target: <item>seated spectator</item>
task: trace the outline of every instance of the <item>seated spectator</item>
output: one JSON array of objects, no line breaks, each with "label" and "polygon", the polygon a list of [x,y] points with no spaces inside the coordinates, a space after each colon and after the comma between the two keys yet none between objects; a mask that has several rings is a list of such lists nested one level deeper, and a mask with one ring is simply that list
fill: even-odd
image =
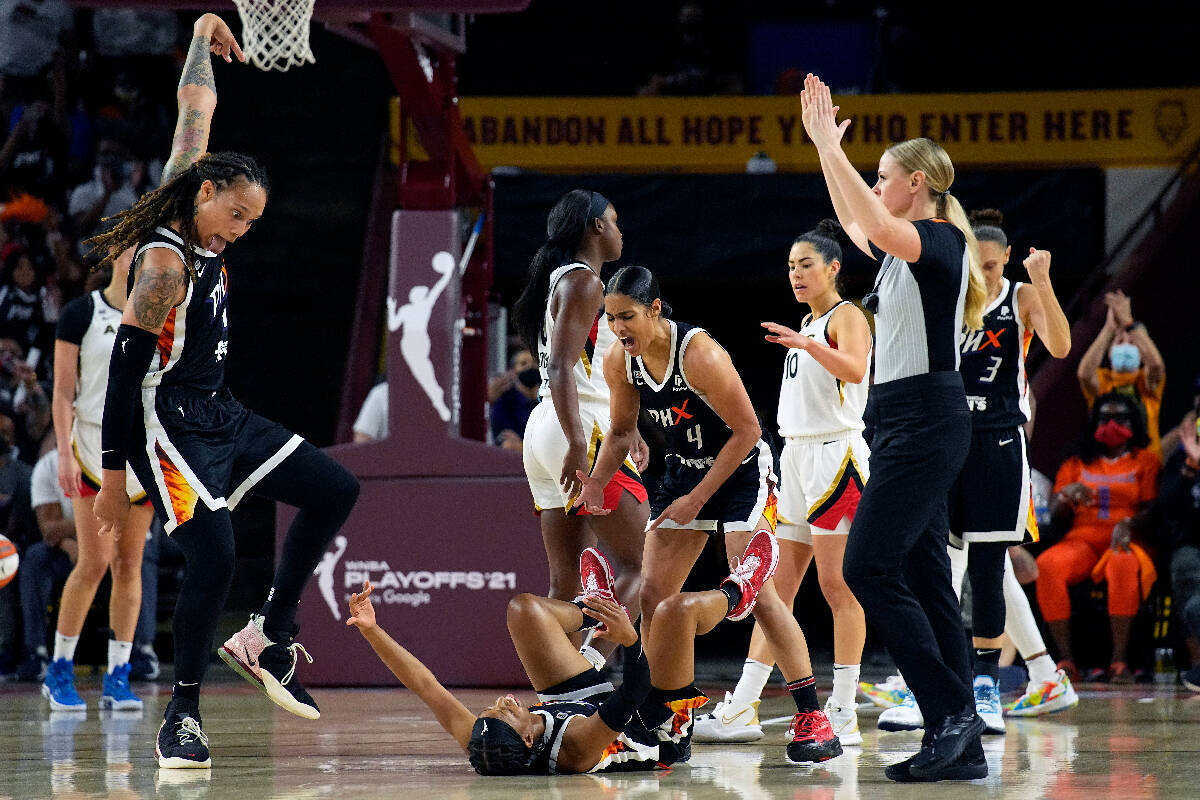
[{"label": "seated spectator", "polygon": [[492,443],[506,449],[521,450],[526,424],[533,408],[538,403],[538,394],[541,382],[541,375],[529,350],[521,348],[510,357],[510,370],[489,380],[489,420]]},{"label": "seated spectator", "polygon": [[1190,668],[1181,673],[1182,682],[1191,691],[1200,692],[1200,481],[1197,477],[1200,470],[1200,428],[1197,423],[1197,416],[1200,411],[1200,382],[1198,382],[1192,409],[1185,417],[1185,424],[1178,427],[1178,447],[1168,456],[1159,484],[1158,507],[1162,522],[1162,545],[1164,561],[1169,564],[1174,607],[1180,611],[1185,628],[1186,643],[1190,656]]},{"label": "seated spectator", "polygon": [[[15,430],[13,420],[4,414],[0,414],[0,530],[22,553],[38,538],[30,504],[30,489],[31,467],[19,459],[14,444]],[[0,589],[0,680],[15,674],[17,663],[21,656],[19,614],[20,607],[18,583],[16,579]]]},{"label": "seated spectator", "polygon": [[0,338],[0,413],[8,416],[15,425],[14,442],[23,461],[32,465],[41,451],[41,444],[51,427],[51,409],[48,394],[37,378],[35,370],[28,364],[26,355],[16,340],[9,338]]},{"label": "seated spectator", "polygon": [[22,554],[18,577],[24,629],[26,660],[19,671],[20,680],[43,681],[49,659],[47,610],[52,600],[57,598],[79,554],[71,502],[58,482],[58,452],[53,448],[39,459],[33,470],[30,483],[30,501],[42,541],[33,542]]},{"label": "seated spectator", "polygon": [[388,432],[388,383],[385,379],[370,390],[362,406],[353,426],[353,441],[357,443],[386,439]]},{"label": "seated spectator", "polygon": [[1200,384],[1200,372],[1194,377],[1192,393],[1194,399],[1193,408],[1187,412],[1177,425],[1162,435],[1162,446],[1164,463],[1170,459],[1181,444],[1181,436],[1194,430],[1197,422],[1197,411],[1200,407]]},{"label": "seated spectator", "polygon": [[1108,308],[1105,326],[1080,360],[1077,370],[1077,377],[1090,409],[1097,397],[1113,391],[1123,392],[1137,399],[1144,417],[1150,450],[1161,460],[1163,456],[1159,432],[1159,418],[1165,375],[1163,358],[1143,323],[1135,321],[1132,316],[1130,298],[1120,290],[1106,294],[1104,300]]},{"label": "seated spectator", "polygon": [[[1079,675],[1071,648],[1069,587],[1089,578],[1108,584],[1108,608],[1112,638],[1112,656],[1108,678],[1115,683],[1127,683],[1133,679],[1126,663],[1131,626],[1139,606],[1156,579],[1153,563],[1144,545],[1145,509],[1155,497],[1159,465],[1157,457],[1146,449],[1145,424],[1134,398],[1122,392],[1111,392],[1097,398],[1076,455],[1066,460],[1059,470],[1050,504],[1051,517],[1056,530],[1067,530],[1064,537],[1038,555],[1036,589],[1038,602],[1059,654],[1059,665],[1074,681]],[[1104,669],[1096,669],[1087,679],[1104,679]]]}]

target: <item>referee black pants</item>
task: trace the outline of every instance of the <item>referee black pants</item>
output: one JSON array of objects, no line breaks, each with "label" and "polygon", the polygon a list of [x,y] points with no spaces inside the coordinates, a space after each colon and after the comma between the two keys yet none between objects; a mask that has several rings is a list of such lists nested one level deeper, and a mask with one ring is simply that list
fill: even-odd
[{"label": "referee black pants", "polygon": [[934,731],[946,716],[974,707],[965,637],[947,555],[948,531],[947,496],[965,460],[970,444],[971,424],[960,374],[956,372],[939,372],[891,381],[871,388],[879,420],[871,446],[870,473],[848,539],[844,562],[844,577],[878,635],[889,650],[922,711],[927,731]]}]

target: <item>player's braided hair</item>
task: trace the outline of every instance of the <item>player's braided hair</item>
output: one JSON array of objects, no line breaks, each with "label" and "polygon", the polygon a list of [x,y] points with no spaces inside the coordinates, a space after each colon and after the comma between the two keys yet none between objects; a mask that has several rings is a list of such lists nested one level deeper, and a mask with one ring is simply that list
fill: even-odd
[{"label": "player's braided hair", "polygon": [[[227,188],[241,177],[269,192],[269,182],[264,168],[252,157],[238,152],[207,153],[185,170],[158,188],[145,194],[129,209],[104,220],[108,225],[105,231],[86,241],[93,247],[89,255],[99,258],[93,269],[98,269],[127,248],[136,246],[151,234],[157,226],[179,219],[185,254],[197,245],[194,223],[196,194],[205,180],[211,181],[220,190]],[[195,280],[193,260],[185,258],[185,266],[191,279]]]}]

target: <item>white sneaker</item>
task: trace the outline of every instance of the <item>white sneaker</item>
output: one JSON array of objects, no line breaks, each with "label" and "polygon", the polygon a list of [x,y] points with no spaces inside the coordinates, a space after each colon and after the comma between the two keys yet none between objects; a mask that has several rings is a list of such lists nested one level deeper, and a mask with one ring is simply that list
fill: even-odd
[{"label": "white sneaker", "polygon": [[906,731],[922,729],[924,725],[923,715],[911,691],[906,691],[905,696],[899,705],[884,710],[878,718],[877,725],[879,729],[887,731]]},{"label": "white sneaker", "polygon": [[724,701],[717,704],[713,712],[699,715],[694,719],[692,742],[746,743],[760,740],[764,735],[758,716],[758,710],[761,700],[756,700],[749,704],[742,704],[735,700],[731,693],[726,692]]},{"label": "white sneaker", "polygon": [[1078,704],[1079,698],[1064,670],[1058,669],[1054,680],[1038,685],[1030,682],[1025,693],[1015,702],[1006,708],[1005,713],[1009,716],[1036,716],[1065,710]]},{"label": "white sneaker", "polygon": [[885,709],[895,707],[901,703],[908,691],[905,681],[901,675],[891,675],[884,682],[874,684],[860,681],[858,687],[860,692],[875,705]]},{"label": "white sneaker", "polygon": [[863,738],[859,728],[856,710],[855,706],[843,707],[835,705],[832,696],[825,704],[824,709],[835,734],[843,745],[862,745]]},{"label": "white sneaker", "polygon": [[974,679],[973,684],[976,712],[983,720],[985,725],[984,734],[1002,735],[1005,733],[1005,724],[996,683],[989,675],[977,675]]}]

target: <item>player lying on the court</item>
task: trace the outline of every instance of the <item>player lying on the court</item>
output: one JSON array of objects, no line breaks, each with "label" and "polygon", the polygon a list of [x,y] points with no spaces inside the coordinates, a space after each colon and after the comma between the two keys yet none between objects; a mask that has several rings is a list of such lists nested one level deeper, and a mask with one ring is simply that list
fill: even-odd
[{"label": "player lying on the court", "polygon": [[[476,716],[440,684],[428,668],[377,625],[369,583],[351,597],[348,624],[356,626],[388,668],[432,710],[438,722],[467,753],[472,766],[483,775],[576,773],[662,769],[689,758],[693,711],[709,699],[694,686],[694,636],[711,630],[723,618],[749,614],[763,583],[774,573],[779,550],[771,533],[762,530],[752,538],[739,564],[717,590],[676,594],[662,601],[654,617],[650,651],[643,654],[638,635],[616,597],[612,572],[601,553],[589,547],[580,556],[582,595],[572,603],[524,593],[509,601],[507,621],[513,644],[540,701],[528,708],[507,694]],[[624,646],[624,681],[618,688],[600,678],[594,665],[572,645],[568,634],[587,629]]]}]

